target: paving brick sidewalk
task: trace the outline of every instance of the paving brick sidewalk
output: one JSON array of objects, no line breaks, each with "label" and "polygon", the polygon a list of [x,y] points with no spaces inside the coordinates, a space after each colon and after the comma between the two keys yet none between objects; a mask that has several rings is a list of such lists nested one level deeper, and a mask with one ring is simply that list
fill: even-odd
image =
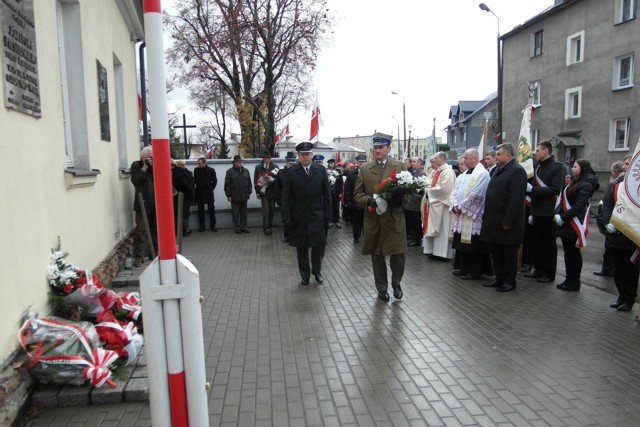
[{"label": "paving brick sidewalk", "polygon": [[[409,248],[404,284],[404,299],[385,303],[376,298],[369,258],[360,255],[347,227],[331,231],[323,269],[325,285],[300,286],[294,249],[282,243],[281,227],[268,237],[255,227],[250,234],[236,235],[231,229],[213,233],[195,233],[185,240],[184,251],[200,271],[204,302],[203,313],[207,376],[212,386],[209,396],[210,425],[362,425],[640,425],[640,369],[637,362],[640,332],[634,313],[621,313],[607,307],[616,297],[595,287],[611,290],[611,279],[593,277],[591,272],[598,268],[599,257],[592,254],[583,267],[583,289],[577,293],[560,292],[552,285],[521,278],[516,292],[500,294],[476,281],[465,281],[451,275],[451,264],[429,260],[418,248]],[[26,426],[150,426],[149,407],[143,403],[46,409]],[[559,258],[559,278],[565,268]]]}]

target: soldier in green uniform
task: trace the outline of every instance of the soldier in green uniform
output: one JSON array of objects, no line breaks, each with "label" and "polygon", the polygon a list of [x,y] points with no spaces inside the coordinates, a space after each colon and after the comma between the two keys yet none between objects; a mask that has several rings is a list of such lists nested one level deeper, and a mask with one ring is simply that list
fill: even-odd
[{"label": "soldier in green uniform", "polygon": [[[388,209],[380,215],[367,209],[364,213],[362,255],[371,255],[376,288],[378,292],[378,297],[385,301],[389,300],[386,262],[385,257],[390,256],[391,280],[395,299],[401,299],[403,295],[400,283],[403,276],[405,265],[405,254],[407,250],[405,217],[403,207],[403,199],[401,195],[394,200],[389,201]],[[388,156],[391,150],[391,136],[380,134],[376,134],[373,139],[373,160],[362,167],[358,176],[354,192],[354,201],[364,207],[370,206],[376,208],[376,202],[373,197],[376,186],[379,182],[390,177],[392,171],[401,172],[406,170],[403,163]]]}]

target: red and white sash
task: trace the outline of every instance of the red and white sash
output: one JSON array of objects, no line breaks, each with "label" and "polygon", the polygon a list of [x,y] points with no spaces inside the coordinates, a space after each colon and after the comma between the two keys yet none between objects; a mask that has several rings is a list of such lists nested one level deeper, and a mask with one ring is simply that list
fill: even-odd
[{"label": "red and white sash", "polygon": [[[588,215],[590,208],[590,202],[587,206],[582,223],[577,216],[570,219],[570,224],[573,229],[578,237],[576,244],[576,247],[581,248],[587,246],[588,226]],[[567,198],[566,193],[568,186],[560,193],[560,199],[562,204],[563,212],[566,212],[572,208]],[[556,207],[558,204],[559,200],[556,201]]]}]

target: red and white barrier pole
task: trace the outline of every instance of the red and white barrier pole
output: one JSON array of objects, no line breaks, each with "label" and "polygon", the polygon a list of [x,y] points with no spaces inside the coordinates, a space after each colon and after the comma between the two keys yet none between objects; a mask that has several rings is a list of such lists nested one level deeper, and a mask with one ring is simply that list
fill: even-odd
[{"label": "red and white barrier pole", "polygon": [[[180,307],[179,300],[185,295],[178,282],[176,255],[176,242],[174,231],[172,183],[171,175],[168,118],[166,103],[166,86],[164,52],[162,34],[162,19],[161,0],[144,0],[144,19],[146,39],[149,89],[149,107],[153,122],[152,143],[154,164],[153,164],[158,235],[160,286],[152,291],[152,299],[162,301],[163,322],[166,353],[166,364],[171,423],[173,427],[189,425],[181,327]],[[152,408],[152,422],[154,426],[166,423],[167,419],[159,419],[167,412],[160,408]],[[166,389],[155,390],[155,384],[150,384],[150,393],[166,393]],[[160,363],[149,363],[149,369],[156,368],[161,369]],[[156,354],[147,354],[149,359],[155,358]],[[201,328],[201,318],[199,324],[191,326]],[[146,323],[152,320],[145,316]],[[160,328],[157,324],[153,332]],[[154,409],[158,409],[158,414],[154,414]]]}]

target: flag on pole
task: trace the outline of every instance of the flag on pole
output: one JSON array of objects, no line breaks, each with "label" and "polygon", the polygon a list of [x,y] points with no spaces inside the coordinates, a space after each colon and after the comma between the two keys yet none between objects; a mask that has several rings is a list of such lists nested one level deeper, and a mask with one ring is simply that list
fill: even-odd
[{"label": "flag on pole", "polygon": [[521,165],[524,168],[528,178],[533,177],[534,172],[533,167],[532,150],[530,142],[531,128],[531,121],[533,113],[533,107],[529,103],[522,112],[523,116],[518,142],[517,157],[517,163]]},{"label": "flag on pole", "polygon": [[480,142],[479,142],[477,150],[478,152],[478,157],[482,163],[484,158],[484,154],[485,150],[484,149],[485,143],[487,138],[486,137],[488,129],[488,121],[485,121],[485,125],[482,133]]},{"label": "flag on pole", "polygon": [[139,78],[137,82],[137,96],[139,112],[139,121],[143,121],[144,119],[143,112],[143,108],[145,108],[143,105],[141,93],[141,90],[140,79],[145,77],[144,76],[140,75],[139,75]]},{"label": "flag on pole", "polygon": [[320,110],[318,100],[317,91],[313,109],[312,110],[311,124],[310,131],[310,141],[319,136],[320,118]]},{"label": "flag on pole", "polygon": [[618,187],[616,203],[611,218],[611,223],[622,233],[640,247],[640,139],[637,144],[623,182]]},{"label": "flag on pole", "polygon": [[289,134],[289,125],[288,122],[284,130],[280,133],[275,136],[275,140],[274,142],[278,143],[281,139],[285,139]]}]

